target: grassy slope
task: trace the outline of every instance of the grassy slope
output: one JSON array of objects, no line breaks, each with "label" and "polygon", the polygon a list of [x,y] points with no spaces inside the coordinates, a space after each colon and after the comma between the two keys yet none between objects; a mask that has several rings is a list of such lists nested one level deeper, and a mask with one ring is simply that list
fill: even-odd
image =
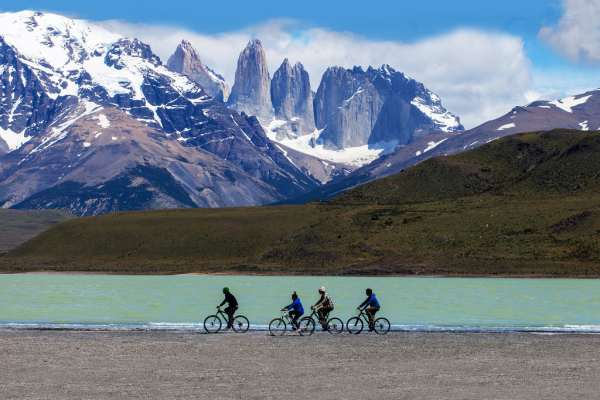
[{"label": "grassy slope", "polygon": [[455,156],[430,160],[400,174],[363,186],[340,197],[331,203],[318,205],[210,210],[182,210],[124,214],[75,220],[58,225],[12,252],[0,266],[6,270],[55,269],[142,273],[210,272],[301,273],[372,273],[581,276],[600,276],[600,134],[552,132],[543,134],[527,134],[496,141],[477,150]]},{"label": "grassy slope", "polygon": [[68,214],[58,211],[49,210],[31,211],[25,211],[4,209],[0,209],[0,254],[14,248],[37,235],[51,226],[69,218]]}]

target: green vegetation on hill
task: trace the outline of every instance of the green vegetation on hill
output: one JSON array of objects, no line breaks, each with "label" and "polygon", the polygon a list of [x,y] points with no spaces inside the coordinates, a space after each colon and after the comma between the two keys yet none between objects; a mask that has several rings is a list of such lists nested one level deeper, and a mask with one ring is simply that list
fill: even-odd
[{"label": "green vegetation on hill", "polygon": [[61,211],[51,210],[42,210],[26,211],[6,209],[0,209],[0,253],[3,253],[14,248],[37,235],[51,226],[70,218],[69,214]]},{"label": "green vegetation on hill", "polygon": [[52,228],[0,259],[0,269],[22,271],[46,269],[128,273],[239,272],[252,273],[345,274],[417,274],[559,276],[600,276],[600,133],[554,131],[508,137],[463,154],[429,160],[400,174],[368,184],[346,193],[329,203],[298,206],[187,210],[127,213],[68,221]]}]

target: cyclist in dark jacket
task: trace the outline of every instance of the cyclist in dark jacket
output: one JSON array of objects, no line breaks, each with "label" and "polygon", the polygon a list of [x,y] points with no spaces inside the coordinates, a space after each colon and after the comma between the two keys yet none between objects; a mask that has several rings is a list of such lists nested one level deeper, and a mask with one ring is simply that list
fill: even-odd
[{"label": "cyclist in dark jacket", "polygon": [[304,309],[300,299],[295,291],[291,294],[292,303],[282,309],[283,312],[287,310],[295,329],[297,330],[299,329],[298,322],[299,318],[304,314]]},{"label": "cyclist in dark jacket", "polygon": [[376,313],[380,310],[380,304],[376,296],[370,288],[367,288],[366,291],[367,299],[362,303],[358,307],[359,310],[364,310],[368,316],[369,322],[369,331],[374,331],[374,317]]},{"label": "cyclist in dark jacket", "polygon": [[229,287],[223,288],[223,293],[225,297],[221,304],[217,308],[222,307],[226,302],[228,306],[224,309],[225,315],[226,313],[228,317],[227,328],[228,329],[232,328],[233,322],[233,317],[235,313],[238,308],[238,303],[236,298],[230,292]]}]

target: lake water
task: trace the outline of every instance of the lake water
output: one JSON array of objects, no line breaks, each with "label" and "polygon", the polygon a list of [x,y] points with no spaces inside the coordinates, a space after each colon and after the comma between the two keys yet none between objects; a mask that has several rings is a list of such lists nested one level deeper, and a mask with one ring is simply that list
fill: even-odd
[{"label": "lake water", "polygon": [[254,329],[262,329],[274,317],[279,316],[279,309],[290,302],[290,294],[294,289],[298,292],[307,310],[318,297],[317,288],[324,284],[336,302],[335,315],[345,320],[354,314],[356,306],[365,299],[365,287],[372,287],[383,305],[380,314],[389,318],[395,330],[491,331],[600,332],[600,280],[537,279],[364,277],[268,277],[246,276],[146,276],[18,274],[0,276],[0,328],[123,329],[164,329],[193,330],[200,329],[203,320],[222,299],[221,289],[228,285],[241,303],[239,312],[248,316]]}]

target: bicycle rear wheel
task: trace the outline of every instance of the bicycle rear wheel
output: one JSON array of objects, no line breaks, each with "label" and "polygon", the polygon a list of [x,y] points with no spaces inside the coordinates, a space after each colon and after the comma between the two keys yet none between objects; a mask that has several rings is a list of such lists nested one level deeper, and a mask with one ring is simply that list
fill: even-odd
[{"label": "bicycle rear wheel", "polygon": [[347,320],[346,327],[349,333],[354,334],[360,334],[364,328],[364,324],[362,320],[358,317],[352,317],[348,321]]},{"label": "bicycle rear wheel", "polygon": [[374,325],[374,329],[376,333],[380,335],[384,335],[388,333],[390,331],[391,325],[388,319],[383,317],[382,317],[375,319]]},{"label": "bicycle rear wheel", "polygon": [[299,334],[305,336],[309,336],[313,334],[315,330],[315,321],[310,317],[303,317],[299,322]]},{"label": "bicycle rear wheel", "polygon": [[274,318],[269,324],[269,331],[270,335],[275,336],[280,336],[284,334],[286,330],[286,325],[285,321],[281,318]]},{"label": "bicycle rear wheel", "polygon": [[332,334],[337,334],[342,333],[344,329],[344,325],[342,320],[336,317],[329,319],[327,323],[327,331]]},{"label": "bicycle rear wheel", "polygon": [[248,331],[250,326],[249,320],[244,316],[243,315],[239,315],[234,318],[232,327],[235,332],[240,333],[244,333]]},{"label": "bicycle rear wheel", "polygon": [[222,326],[222,322],[218,316],[216,315],[209,315],[204,321],[204,328],[207,333],[216,333],[220,331]]}]

